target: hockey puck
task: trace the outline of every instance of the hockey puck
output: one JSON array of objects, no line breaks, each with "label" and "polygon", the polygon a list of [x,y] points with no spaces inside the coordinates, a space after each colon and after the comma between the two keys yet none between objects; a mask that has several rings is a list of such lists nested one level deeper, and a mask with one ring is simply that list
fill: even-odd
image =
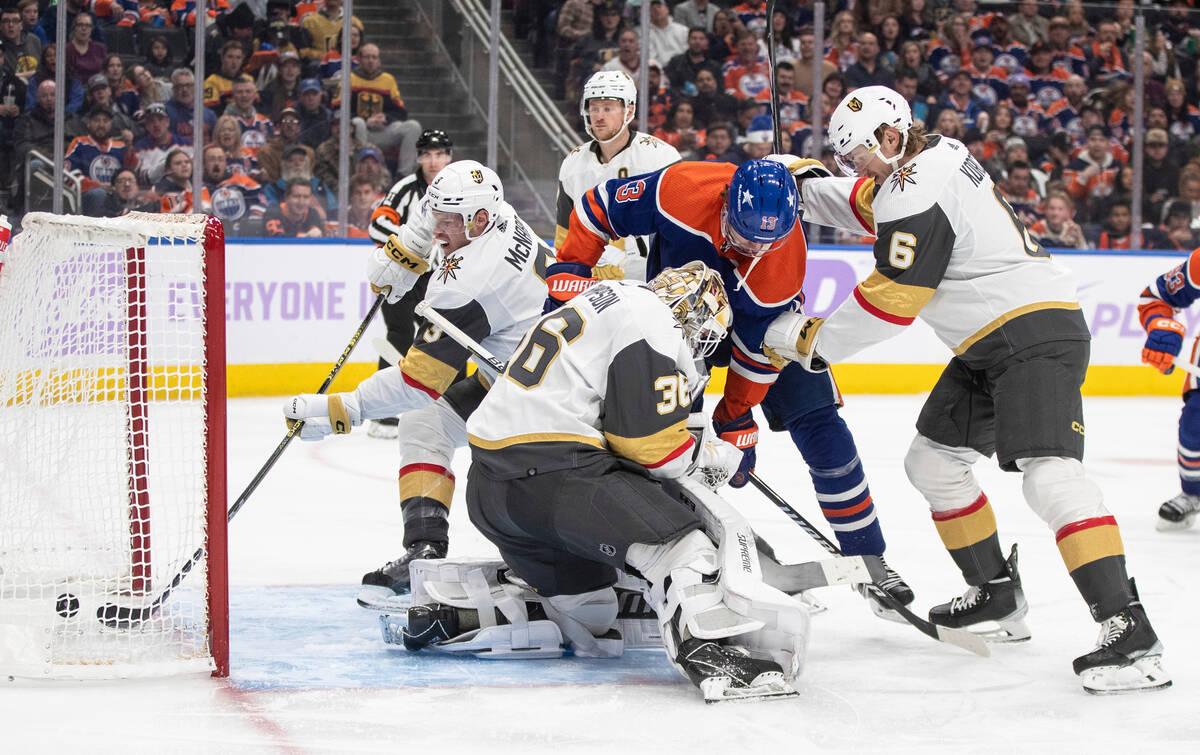
[{"label": "hockey puck", "polygon": [[74,595],[70,593],[64,593],[58,596],[56,603],[56,611],[58,615],[64,618],[71,618],[79,611],[80,605],[79,599]]}]

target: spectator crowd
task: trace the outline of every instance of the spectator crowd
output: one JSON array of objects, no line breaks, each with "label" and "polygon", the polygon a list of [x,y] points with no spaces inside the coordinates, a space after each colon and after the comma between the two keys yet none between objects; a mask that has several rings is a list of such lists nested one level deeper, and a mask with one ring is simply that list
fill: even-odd
[{"label": "spectator crowd", "polygon": [[[765,0],[509,0],[516,37],[532,39],[537,63],[557,69],[558,94],[575,113],[583,81],[596,70],[623,70],[637,78],[646,65],[648,122],[639,128],[674,145],[686,159],[738,162],[773,151],[766,30],[774,27],[783,149],[833,162],[825,133],[835,106],[855,88],[879,83],[899,90],[931,132],[962,140],[995,179],[1004,200],[1046,246],[1189,249],[1200,245],[1200,22],[1191,0],[1136,6],[1134,0],[985,3],[974,0],[828,0],[821,50],[814,36],[813,0],[779,1],[768,19]],[[366,236],[366,218],[393,181],[413,172],[421,125],[409,116],[395,78],[383,68],[380,48],[357,18],[351,18],[349,229],[337,230],[342,0],[66,0],[66,92],[55,90],[57,6],[48,0],[0,0],[0,211],[17,216],[53,178],[55,100],[65,103],[66,169],[84,215],[115,215],[132,210],[209,212],[223,219],[228,235]],[[1144,144],[1142,229],[1133,229],[1133,135],[1140,128]],[[1145,12],[1144,90],[1133,89],[1135,12]],[[197,9],[205,27],[205,79],[197,83],[190,68]],[[200,84],[204,103],[202,155],[193,154],[195,87]],[[815,144],[810,100],[819,84],[822,143]],[[201,160],[203,194],[192,197],[193,160]],[[862,242],[822,228],[819,241]],[[640,29],[641,2],[648,2],[649,28]],[[1144,120],[1133,122],[1139,95]]]},{"label": "spectator crowd", "polygon": [[[1200,244],[1200,24],[1191,0],[1145,4],[1143,123],[1134,123],[1135,0],[1108,2],[980,2],[970,0],[827,0],[823,48],[817,51],[812,1],[778,2],[770,19],[765,0],[738,2],[703,0],[517,0],[517,35],[533,37],[557,71],[561,96],[575,102],[585,79],[596,70],[622,70],[637,78],[645,64],[649,81],[647,131],[677,147],[685,159],[741,162],[773,151],[766,30],[773,26],[784,151],[820,157],[836,172],[829,143],[813,144],[810,101],[818,77],[823,136],[836,104],[858,87],[885,84],[901,93],[931,132],[962,140],[993,177],[1005,201],[1047,247],[1192,249]],[[1145,142],[1141,234],[1132,227],[1134,132],[1140,127]],[[822,228],[820,241],[862,241]],[[640,29],[641,1],[650,2],[648,29]],[[648,60],[641,57],[641,36],[647,36]]]},{"label": "spectator crowd", "polygon": [[[0,0],[0,144],[0,213],[19,216],[40,188],[45,202],[55,169],[65,170],[79,213],[112,217],[132,210],[212,213],[224,222],[228,236],[365,236],[371,210],[396,178],[413,171],[421,125],[409,117],[395,78],[383,69],[379,46],[369,41],[359,18],[351,18],[350,123],[349,227],[344,234],[336,227],[340,145],[342,0],[66,0],[65,93],[55,90],[57,6],[49,0]],[[201,9],[205,41],[202,154],[193,154],[195,80],[192,61],[197,9]],[[54,166],[55,103],[65,103],[65,166]],[[202,196],[193,197],[193,160],[201,160]],[[27,171],[43,180],[27,182]]]}]

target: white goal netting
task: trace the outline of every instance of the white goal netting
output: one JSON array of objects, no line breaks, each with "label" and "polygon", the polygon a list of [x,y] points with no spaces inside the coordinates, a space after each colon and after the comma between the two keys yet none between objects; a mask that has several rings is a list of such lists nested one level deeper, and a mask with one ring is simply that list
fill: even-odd
[{"label": "white goal netting", "polygon": [[[133,214],[116,220],[34,214],[27,216],[0,269],[0,673],[18,676],[114,677],[155,675],[217,668],[215,649],[224,652],[223,374],[213,395],[205,292],[213,282],[208,259],[224,260],[219,225],[213,230],[204,216]],[[220,553],[209,554],[210,496],[220,519]],[[202,556],[163,601],[155,602],[198,551]],[[214,613],[210,586],[222,591]]]}]

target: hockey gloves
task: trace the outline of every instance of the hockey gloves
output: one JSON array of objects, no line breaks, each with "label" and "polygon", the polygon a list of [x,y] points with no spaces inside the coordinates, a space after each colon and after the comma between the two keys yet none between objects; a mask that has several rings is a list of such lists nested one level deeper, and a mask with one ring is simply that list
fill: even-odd
[{"label": "hockey gloves", "polygon": [[358,400],[354,393],[324,394],[301,394],[288,399],[283,410],[289,430],[299,419],[304,422],[299,434],[302,440],[318,440],[330,434],[348,434],[352,427],[361,424],[363,419]]},{"label": "hockey gloves", "polygon": [[824,322],[824,318],[809,317],[800,312],[784,312],[769,325],[763,340],[763,353],[775,367],[781,369],[789,362],[797,362],[806,370],[813,372],[821,372],[828,368],[827,363],[815,353],[818,332]]},{"label": "hockey gloves", "polygon": [[400,235],[392,234],[384,246],[376,248],[368,258],[367,275],[372,290],[376,295],[387,294],[386,301],[391,304],[399,302],[418,280],[430,268],[428,257],[411,250],[401,240]]},{"label": "hockey gloves", "polygon": [[1153,317],[1146,324],[1147,336],[1141,356],[1142,362],[1157,368],[1163,375],[1170,375],[1174,370],[1173,359],[1180,353],[1184,334],[1184,326],[1171,317]]},{"label": "hockey gloves", "polygon": [[742,456],[740,464],[728,482],[733,488],[742,488],[748,481],[748,474],[753,472],[756,462],[756,446],[758,438],[758,428],[750,410],[743,414],[726,422],[719,422],[714,420],[713,426],[720,439],[732,445],[741,450]]},{"label": "hockey gloves", "polygon": [[597,282],[593,276],[591,267],[580,262],[556,262],[547,267],[546,279],[548,288],[548,296],[543,308],[543,314],[547,314],[561,306],[576,295],[589,288]]}]

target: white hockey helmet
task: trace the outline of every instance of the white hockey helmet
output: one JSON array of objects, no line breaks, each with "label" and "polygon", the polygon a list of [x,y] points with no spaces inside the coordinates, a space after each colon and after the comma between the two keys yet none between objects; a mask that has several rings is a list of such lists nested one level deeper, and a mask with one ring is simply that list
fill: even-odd
[{"label": "white hockey helmet", "polygon": [[504,201],[503,187],[499,177],[493,170],[475,160],[462,160],[451,163],[438,173],[437,177],[427,190],[426,197],[432,210],[460,215],[467,230],[471,232],[474,216],[480,210],[487,210],[489,217],[488,228],[494,223]]},{"label": "white hockey helmet", "polygon": [[854,90],[844,97],[835,110],[830,120],[829,138],[834,147],[836,162],[847,176],[860,176],[871,156],[878,153],[879,143],[876,134],[881,125],[892,127],[901,132],[902,141],[899,153],[892,158],[877,155],[894,170],[907,145],[908,131],[913,123],[912,113],[908,103],[900,94],[885,86],[869,86]]},{"label": "white hockey helmet", "polygon": [[[632,78],[623,71],[601,71],[592,75],[584,85],[580,106],[580,113],[584,122],[585,129],[589,137],[596,138],[592,130],[590,117],[587,111],[588,101],[592,99],[615,99],[622,102],[625,110],[622,126],[626,126],[632,121],[637,100],[637,88]],[[608,140],[596,140],[602,143],[609,143],[620,136],[620,132]]]},{"label": "white hockey helmet", "polygon": [[648,287],[667,305],[682,328],[684,337],[696,358],[706,357],[712,354],[727,334],[732,323],[732,309],[720,274],[696,259],[678,268],[667,268],[647,283]]}]

